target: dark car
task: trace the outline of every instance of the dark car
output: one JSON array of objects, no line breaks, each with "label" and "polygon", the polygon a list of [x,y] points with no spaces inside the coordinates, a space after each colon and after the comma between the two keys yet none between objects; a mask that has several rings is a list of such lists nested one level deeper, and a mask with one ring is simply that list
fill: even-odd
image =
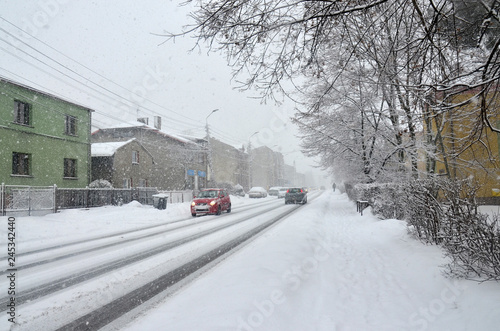
[{"label": "dark car", "polygon": [[307,195],[306,191],[302,188],[298,188],[294,187],[295,188],[289,188],[286,193],[285,196],[285,204],[296,203],[300,203],[304,204],[307,203]]},{"label": "dark car", "polygon": [[191,213],[193,217],[196,217],[197,215],[210,214],[220,215],[223,211],[231,212],[231,201],[229,195],[226,190],[222,189],[215,188],[213,189],[207,189],[200,191],[198,195],[194,198],[191,204]]}]

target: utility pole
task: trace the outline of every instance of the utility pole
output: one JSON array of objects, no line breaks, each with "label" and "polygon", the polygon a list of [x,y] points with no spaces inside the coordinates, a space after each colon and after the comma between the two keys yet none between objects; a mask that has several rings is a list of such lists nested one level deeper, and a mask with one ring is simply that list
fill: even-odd
[{"label": "utility pole", "polygon": [[249,136],[248,141],[248,146],[247,150],[248,156],[248,182],[249,188],[247,189],[251,189],[253,187],[252,178],[253,180],[252,171],[253,171],[252,164],[253,160],[252,157],[252,148],[250,139],[255,135],[259,133],[259,131],[255,131],[252,135]]},{"label": "utility pole", "polygon": [[209,182],[212,178],[213,173],[212,172],[212,153],[210,141],[210,136],[209,132],[208,119],[213,113],[219,110],[220,109],[213,109],[206,118],[206,131],[207,149],[208,149],[207,153],[207,158],[206,185],[204,186],[208,187]]}]

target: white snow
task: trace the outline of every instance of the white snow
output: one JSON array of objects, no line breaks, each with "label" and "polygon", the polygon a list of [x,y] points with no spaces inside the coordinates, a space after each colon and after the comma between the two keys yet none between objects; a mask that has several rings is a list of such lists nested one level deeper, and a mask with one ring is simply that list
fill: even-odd
[{"label": "white snow", "polygon": [[113,156],[118,149],[126,145],[132,141],[136,139],[134,138],[126,141],[116,142],[92,143],[91,146],[91,155],[100,157],[107,156]]},{"label": "white snow", "polygon": [[[404,222],[397,220],[378,220],[367,209],[362,217],[356,211],[355,205],[343,194],[329,191],[312,200],[314,193],[310,193],[309,202],[287,218],[192,281],[131,319],[112,324],[106,329],[135,330],[409,330],[497,330],[500,323],[500,284],[493,282],[480,283],[461,279],[448,279],[442,273],[441,265],[447,262],[438,246],[425,245],[409,236]],[[87,210],[69,210],[41,217],[16,217],[17,245],[20,252],[131,229],[173,221],[179,226],[185,222],[202,221],[210,216],[193,219],[190,215],[188,203],[168,205],[165,211],[134,203],[119,207],[105,207]],[[84,290],[79,294],[70,288],[58,295],[19,307],[18,319],[28,321],[40,318],[57,319],[66,302],[76,302],[81,299],[81,309],[85,309]],[[116,293],[107,292],[111,286],[123,291],[132,276],[116,272],[112,278],[86,283],[87,290],[102,293],[102,304],[115,297]],[[246,207],[277,198],[255,199],[232,197],[233,208]],[[7,225],[0,228],[0,246],[5,253]],[[138,263],[134,273],[143,274],[148,264]],[[0,217],[0,224],[6,224],[7,217]],[[150,264],[152,268],[163,269],[161,265]],[[20,272],[18,281],[21,285],[24,277]],[[7,321],[5,317],[0,320],[0,328]],[[219,240],[222,236],[214,236],[212,240]],[[109,255],[120,256],[120,251]]]}]

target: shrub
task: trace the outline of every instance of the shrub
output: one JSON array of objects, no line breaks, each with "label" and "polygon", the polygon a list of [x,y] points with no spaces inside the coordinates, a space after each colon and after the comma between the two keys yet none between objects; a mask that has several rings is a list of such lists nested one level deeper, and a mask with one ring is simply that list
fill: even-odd
[{"label": "shrub", "polygon": [[415,180],[403,183],[379,184],[357,184],[351,190],[351,197],[360,200],[368,200],[374,213],[383,218],[396,218],[406,220],[411,233],[421,240],[428,243],[439,244],[445,249],[445,253],[450,259],[450,263],[446,264],[448,274],[462,277],[500,280],[500,224],[497,216],[491,219],[486,215],[479,213],[475,197],[478,188],[471,180],[451,180],[443,178],[436,178],[427,180]]},{"label": "shrub", "polygon": [[90,188],[113,188],[112,184],[108,181],[103,179],[99,179],[91,182],[88,186]]}]

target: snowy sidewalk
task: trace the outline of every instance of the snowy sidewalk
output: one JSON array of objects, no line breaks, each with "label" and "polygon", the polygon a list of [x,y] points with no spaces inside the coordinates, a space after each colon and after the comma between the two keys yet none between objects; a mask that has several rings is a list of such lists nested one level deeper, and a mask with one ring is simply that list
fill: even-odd
[{"label": "snowy sidewalk", "polygon": [[500,324],[500,284],[491,282],[480,284],[471,281],[446,279],[439,266],[446,262],[439,247],[424,245],[408,236],[404,222],[393,220],[379,220],[367,212],[362,216],[356,213],[355,204],[339,193],[326,192],[318,198],[311,201],[296,213],[174,295],[170,299],[145,313],[123,330],[132,330],[347,330],[496,330]]}]

